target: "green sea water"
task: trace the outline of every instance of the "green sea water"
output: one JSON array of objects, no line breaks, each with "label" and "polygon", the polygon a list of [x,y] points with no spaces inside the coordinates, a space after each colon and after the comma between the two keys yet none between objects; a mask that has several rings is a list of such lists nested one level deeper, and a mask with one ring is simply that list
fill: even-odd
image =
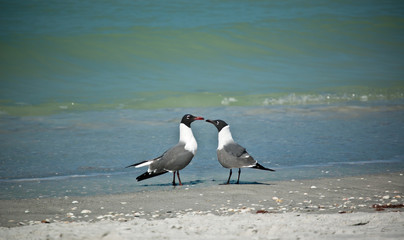
[{"label": "green sea water", "polygon": [[[263,106],[274,103],[289,104],[348,100],[399,99],[403,98],[404,14],[404,5],[398,1],[323,1],[319,2],[289,1],[276,2],[270,1],[122,1],[113,2],[105,1],[90,2],[72,1],[65,3],[57,1],[1,1],[0,66],[0,111],[19,115],[53,113],[67,109],[115,109],[119,107],[149,109],[173,107],[239,105]],[[288,100],[292,96],[307,100]]]}]

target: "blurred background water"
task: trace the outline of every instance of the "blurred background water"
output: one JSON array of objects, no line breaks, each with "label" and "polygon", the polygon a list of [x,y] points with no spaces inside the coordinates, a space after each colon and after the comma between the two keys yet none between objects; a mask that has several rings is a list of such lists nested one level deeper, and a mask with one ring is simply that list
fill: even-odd
[{"label": "blurred background water", "polygon": [[[19,198],[116,193],[167,188],[172,179],[169,174],[139,183],[134,178],[147,169],[124,169],[128,164],[156,157],[178,141],[178,123],[185,112],[213,119],[220,118],[230,123],[234,138],[265,166],[276,169],[275,174],[248,169],[243,170],[241,182],[250,183],[305,178],[343,176],[404,170],[404,100],[404,4],[398,1],[245,1],[119,1],[0,1],[0,176],[1,198]],[[229,172],[216,161],[217,132],[213,126],[197,120],[192,126],[199,145],[198,152],[191,164],[181,172],[183,182],[196,186],[223,183]]]}]

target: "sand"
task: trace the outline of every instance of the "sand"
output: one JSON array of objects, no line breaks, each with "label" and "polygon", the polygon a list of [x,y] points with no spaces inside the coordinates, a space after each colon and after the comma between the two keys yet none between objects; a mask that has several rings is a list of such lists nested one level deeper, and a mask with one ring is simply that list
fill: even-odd
[{"label": "sand", "polygon": [[148,191],[135,193],[99,196],[12,200],[0,200],[0,239],[181,239],[254,239],[339,239],[344,238],[361,239],[401,239],[404,235],[404,173],[387,173],[383,174],[353,177],[282,181],[258,184],[218,185],[207,187],[190,186],[170,187],[162,191]]}]

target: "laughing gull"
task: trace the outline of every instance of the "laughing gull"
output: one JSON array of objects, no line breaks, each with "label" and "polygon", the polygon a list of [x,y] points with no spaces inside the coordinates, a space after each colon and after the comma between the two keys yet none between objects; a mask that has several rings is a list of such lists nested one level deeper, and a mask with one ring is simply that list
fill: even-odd
[{"label": "laughing gull", "polygon": [[191,161],[195,154],[197,150],[197,143],[194,137],[193,133],[191,129],[191,123],[196,120],[204,120],[204,117],[197,117],[190,114],[185,114],[182,119],[179,127],[180,131],[179,142],[173,147],[169,149],[160,156],[156,158],[138,163],[128,166],[129,167],[134,167],[138,168],[140,167],[149,166],[148,171],[137,177],[137,181],[140,181],[163,174],[169,172],[173,172],[173,185],[175,185],[175,173],[177,173],[178,180],[180,185],[182,185],[180,178],[179,171],[186,167]]},{"label": "laughing gull", "polygon": [[276,171],[272,169],[266,168],[261,165],[249,155],[245,148],[236,143],[233,139],[231,134],[229,125],[225,121],[221,120],[206,120],[206,122],[212,123],[218,130],[218,142],[217,155],[219,163],[225,168],[229,168],[230,172],[228,180],[226,184],[230,184],[229,183],[232,173],[232,168],[239,168],[238,174],[238,178],[236,183],[239,184],[241,168],[246,167],[252,168],[269,171]]}]

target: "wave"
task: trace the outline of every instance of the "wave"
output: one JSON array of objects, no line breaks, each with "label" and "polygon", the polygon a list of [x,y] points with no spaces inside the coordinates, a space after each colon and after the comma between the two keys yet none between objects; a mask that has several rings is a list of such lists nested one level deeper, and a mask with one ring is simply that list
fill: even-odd
[{"label": "wave", "polygon": [[279,93],[257,94],[227,93],[217,93],[201,92],[191,93],[160,91],[161,92],[145,92],[139,93],[133,98],[116,100],[109,102],[90,103],[72,102],[51,102],[39,104],[18,103],[0,102],[0,115],[23,116],[47,115],[71,112],[84,111],[98,111],[109,110],[132,109],[150,110],[157,109],[184,108],[197,108],[212,107],[235,106],[294,106],[322,104],[352,103],[389,102],[401,105],[404,98],[404,87],[395,87],[397,88],[381,89],[377,90],[364,88],[357,88],[347,92],[345,91],[333,90],[328,93]]},{"label": "wave", "polygon": [[290,166],[280,166],[275,169],[287,169],[306,168],[310,168],[327,167],[331,167],[349,165],[358,165],[379,164],[386,164],[403,163],[404,157],[404,156],[398,156],[394,158],[387,160],[377,160],[357,161],[337,162],[331,162],[316,164],[306,164]]},{"label": "wave", "polygon": [[[55,181],[60,181],[73,179],[84,178],[90,178],[105,177],[121,175],[133,174],[129,172],[110,172],[108,173],[98,173],[78,174],[58,176],[39,177],[27,178],[5,179],[0,179],[0,183],[9,183],[30,182]],[[348,165],[355,165],[355,166],[359,165],[380,164],[388,164],[403,163],[404,156],[396,156],[395,158],[387,160],[375,160],[359,161],[337,162],[331,162],[315,164],[307,164],[288,166],[277,166],[276,168],[277,170],[288,169],[317,168],[322,167],[332,167]]]},{"label": "wave", "polygon": [[129,174],[126,172],[111,172],[109,173],[98,173],[78,174],[66,175],[58,176],[38,177],[29,178],[25,178],[5,179],[0,179],[0,183],[8,183],[27,182],[31,182],[52,181],[59,181],[71,179],[84,178],[106,177],[108,177],[114,175],[120,175]]}]

